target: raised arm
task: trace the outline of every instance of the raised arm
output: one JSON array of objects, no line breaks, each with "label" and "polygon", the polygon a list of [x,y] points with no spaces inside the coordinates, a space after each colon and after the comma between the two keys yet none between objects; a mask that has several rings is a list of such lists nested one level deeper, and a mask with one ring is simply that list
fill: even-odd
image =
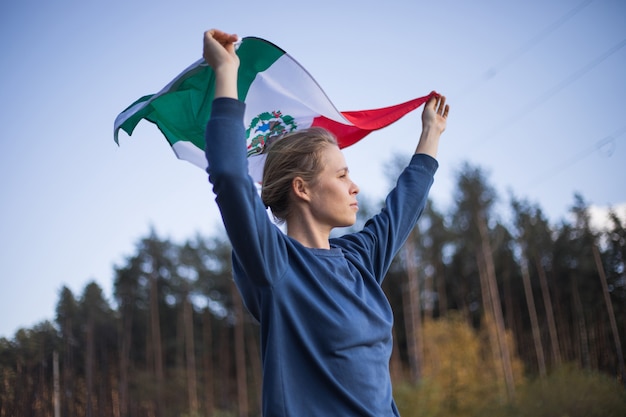
[{"label": "raised arm", "polygon": [[446,127],[449,107],[446,103],[446,96],[435,96],[428,101],[425,106],[422,115],[422,132],[415,153],[421,153],[429,155],[434,158],[436,158],[440,136],[444,131]]},{"label": "raised arm", "polygon": [[272,224],[262,203],[252,179],[249,175],[246,151],[245,132],[243,121],[245,104],[237,99],[237,73],[239,66],[239,60],[235,52],[236,35],[232,35],[216,30],[211,30],[204,33],[204,47],[203,56],[215,73],[215,96],[205,134],[205,152],[208,163],[207,170],[227,234],[233,247],[235,278],[242,293],[248,294],[246,304],[249,309],[258,313],[259,299],[249,294],[259,294],[254,289],[267,284],[281,276],[282,268],[286,265],[285,258],[286,251],[281,245],[282,232]]},{"label": "raised arm", "polygon": [[399,177],[396,187],[388,194],[385,205],[381,212],[367,222],[362,232],[344,236],[340,239],[336,239],[337,245],[344,245],[351,246],[353,251],[360,252],[362,259],[367,259],[377,280],[381,283],[394,257],[415,225],[425,206],[434,175],[438,167],[436,156],[440,137],[446,127],[449,106],[445,104],[445,96],[436,96],[429,100],[422,113],[422,132],[415,153],[409,165]]},{"label": "raised arm", "polygon": [[212,68],[215,74],[216,79],[215,88],[215,98],[219,98],[224,97],[237,99],[237,73],[239,66],[239,59],[235,52],[235,44],[239,38],[234,34],[228,34],[216,29],[212,29],[204,32],[204,41],[203,56],[205,60]]}]

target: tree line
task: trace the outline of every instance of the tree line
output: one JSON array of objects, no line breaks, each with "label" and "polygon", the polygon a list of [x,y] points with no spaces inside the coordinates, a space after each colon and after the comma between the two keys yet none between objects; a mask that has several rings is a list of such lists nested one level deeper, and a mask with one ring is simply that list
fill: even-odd
[{"label": "tree line", "polygon": [[[570,220],[551,225],[539,205],[510,196],[511,221],[504,224],[495,211],[498,196],[482,169],[465,164],[458,174],[453,207],[443,213],[430,200],[421,219],[393,263],[383,285],[395,313],[394,348],[390,366],[402,415],[425,415],[414,411],[436,398],[439,415],[470,415],[471,402],[515,404],[528,392],[531,381],[545,381],[564,369],[582,370],[619,385],[624,383],[624,348],[626,328],[626,225],[611,211],[608,229],[599,231],[591,228],[589,209],[582,196],[574,195]],[[225,236],[195,236],[180,244],[151,232],[137,242],[134,253],[114,268],[113,300],[107,300],[98,284],[90,282],[79,295],[64,286],[60,291],[54,319],[17,332],[12,340],[0,338],[0,417],[41,416],[255,416],[260,414],[261,362],[257,324],[245,310],[232,280],[230,246]],[[381,206],[362,199],[358,225]],[[617,391],[616,407],[626,406],[622,385]]]}]

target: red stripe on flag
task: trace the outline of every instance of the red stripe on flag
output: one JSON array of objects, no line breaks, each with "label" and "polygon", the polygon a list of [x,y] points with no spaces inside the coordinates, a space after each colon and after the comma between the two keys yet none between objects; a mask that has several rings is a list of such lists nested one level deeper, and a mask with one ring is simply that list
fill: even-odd
[{"label": "red stripe on flag", "polygon": [[340,148],[345,148],[357,142],[373,131],[383,128],[395,122],[408,113],[416,109],[426,102],[432,97],[438,94],[433,91],[429,95],[411,100],[400,104],[383,108],[368,110],[340,112],[353,125],[348,125],[340,123],[322,116],[316,117],[313,121],[312,126],[317,126],[325,128],[333,133],[337,138],[338,144]]},{"label": "red stripe on flag", "polygon": [[344,148],[357,142],[370,133],[372,131],[362,129],[352,125],[348,125],[340,123],[322,116],[318,116],[313,121],[312,126],[322,127],[333,133],[337,139],[338,144],[340,148]]}]

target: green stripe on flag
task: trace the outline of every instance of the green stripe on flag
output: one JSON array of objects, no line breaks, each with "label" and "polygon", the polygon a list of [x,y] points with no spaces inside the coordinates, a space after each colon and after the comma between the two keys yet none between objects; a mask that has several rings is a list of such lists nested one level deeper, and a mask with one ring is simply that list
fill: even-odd
[{"label": "green stripe on flag", "polygon": [[148,106],[150,110],[143,118],[156,124],[171,145],[182,140],[190,141],[200,149],[204,149],[204,131],[211,111],[212,99],[214,95],[214,74],[210,67],[204,63],[192,68],[180,78],[174,81],[168,91],[154,99]]},{"label": "green stripe on flag", "polygon": [[193,70],[191,74],[180,81],[174,90],[157,98],[151,103],[152,111],[144,118],[156,124],[163,133],[171,145],[182,140],[191,141],[197,148],[204,149],[204,133],[211,109],[214,95],[214,72],[206,65]]},{"label": "green stripe on flag", "polygon": [[285,53],[282,49],[268,41],[259,38],[249,37],[244,39],[236,52],[240,59],[240,65],[238,75],[238,94],[240,99],[244,101],[250,87],[258,73],[265,71]]},{"label": "green stripe on flag", "polygon": [[[115,126],[114,137],[115,142],[119,144],[118,137],[118,129],[120,128],[124,130],[128,135],[131,135],[134,129],[139,122],[150,110],[145,106],[139,111],[133,112],[135,113],[130,113],[130,109],[136,106],[138,107],[142,106],[141,104],[151,99],[155,94],[151,94],[142,97],[133,103],[120,114],[116,120]],[[123,116],[128,117],[123,123],[118,126],[118,119]]]},{"label": "green stripe on flag", "polygon": [[[118,131],[121,127],[130,136],[141,119],[145,119],[157,125],[171,145],[180,141],[189,141],[200,150],[204,150],[204,132],[210,115],[214,93],[214,72],[202,59],[189,67],[158,93],[142,97],[121,113],[116,120],[114,132],[115,141],[118,142]],[[239,98],[244,101],[250,87],[258,73],[266,70],[286,52],[264,39],[249,37],[243,39],[237,50],[240,62],[238,78],[238,88]]]}]

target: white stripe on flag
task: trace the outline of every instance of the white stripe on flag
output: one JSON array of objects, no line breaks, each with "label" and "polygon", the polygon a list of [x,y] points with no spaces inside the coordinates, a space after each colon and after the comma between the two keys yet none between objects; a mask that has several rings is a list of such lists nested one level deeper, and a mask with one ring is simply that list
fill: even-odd
[{"label": "white stripe on flag", "polygon": [[258,154],[260,155],[255,155],[248,157],[248,170],[249,174],[255,182],[260,184],[262,182],[264,166],[267,154]]},{"label": "white stripe on flag", "polygon": [[[253,118],[264,112],[273,111],[279,111],[294,118],[299,128],[305,128],[310,126],[314,118],[320,115],[344,124],[350,124],[334,106],[320,87],[308,73],[288,55],[283,55],[267,70],[258,74],[251,85],[245,100],[246,110],[244,117],[244,126],[249,127]],[[270,102],[274,108],[267,108]]]},{"label": "white stripe on flag", "polygon": [[208,163],[204,151],[200,149],[191,142],[185,141],[178,141],[173,144],[172,148],[177,157],[178,158],[189,162],[204,170],[208,167]]}]

